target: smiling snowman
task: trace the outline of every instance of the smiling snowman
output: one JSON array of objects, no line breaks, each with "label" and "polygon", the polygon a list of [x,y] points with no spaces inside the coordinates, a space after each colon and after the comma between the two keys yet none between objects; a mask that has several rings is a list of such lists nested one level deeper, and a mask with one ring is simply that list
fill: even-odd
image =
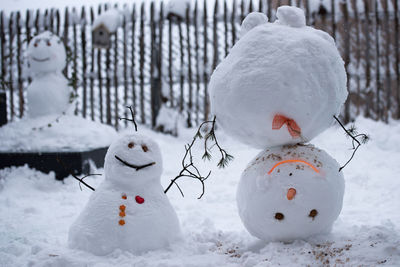
[{"label": "smiling snowman", "polygon": [[33,79],[32,83],[27,87],[28,115],[32,118],[47,115],[63,113],[67,111],[70,103],[71,90],[68,86],[68,80],[63,76],[62,71],[66,64],[66,53],[64,45],[59,37],[48,31],[46,31],[34,37],[30,42],[28,46],[27,54],[29,70]]},{"label": "smiling snowman", "polygon": [[175,212],[163,190],[160,181],[162,170],[162,159],[159,146],[149,138],[136,134],[125,136],[115,141],[109,148],[105,158],[105,180],[96,190],[91,197],[87,205],[71,227],[69,233],[69,244],[71,248],[85,250],[97,255],[106,255],[117,249],[128,251],[135,254],[139,254],[151,250],[164,248],[180,238],[181,234],[179,221]]}]

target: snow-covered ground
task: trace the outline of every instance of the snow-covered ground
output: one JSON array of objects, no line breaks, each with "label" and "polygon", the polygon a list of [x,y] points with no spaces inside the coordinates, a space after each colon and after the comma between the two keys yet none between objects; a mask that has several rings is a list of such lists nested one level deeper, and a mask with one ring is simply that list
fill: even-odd
[{"label": "snow-covered ground", "polygon": [[[68,228],[86,204],[91,192],[85,188],[81,192],[75,179],[69,178],[62,183],[55,180],[53,174],[44,174],[26,167],[0,169],[0,266],[222,266],[299,266],[306,265],[319,266],[323,265],[352,266],[400,266],[400,260],[400,184],[400,122],[392,122],[388,125],[359,117],[356,123],[360,131],[370,133],[372,140],[366,145],[361,147],[354,160],[344,169],[346,188],[343,210],[330,235],[316,237],[307,241],[297,241],[291,244],[277,243],[266,244],[249,235],[243,226],[238,215],[235,201],[236,187],[242,171],[248,162],[256,155],[257,151],[239,143],[219,132],[220,142],[236,159],[225,169],[218,169],[213,165],[213,172],[206,184],[206,193],[201,200],[196,199],[202,188],[196,181],[180,182],[186,197],[181,196],[175,187],[168,195],[180,218],[185,240],[167,250],[154,251],[138,256],[119,250],[103,258],[67,247]],[[164,187],[179,172],[184,144],[190,141],[195,130],[182,130],[179,138],[162,135],[140,127],[139,131],[157,140],[162,150],[164,165],[162,180]],[[342,130],[336,125],[325,132],[312,142],[324,149],[341,163],[345,162],[350,155],[350,140],[345,137]],[[103,178],[90,177],[85,180],[95,188]],[[199,150],[194,155],[201,155]]]}]

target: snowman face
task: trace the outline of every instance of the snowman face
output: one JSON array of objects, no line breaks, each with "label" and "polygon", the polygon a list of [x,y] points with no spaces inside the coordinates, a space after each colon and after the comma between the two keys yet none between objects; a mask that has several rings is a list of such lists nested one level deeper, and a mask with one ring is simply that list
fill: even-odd
[{"label": "snowman face", "polygon": [[162,157],[158,145],[152,140],[144,136],[134,134],[124,136],[114,142],[109,148],[105,158],[105,167],[106,179],[118,184],[122,184],[126,186],[142,184],[152,181],[159,181],[162,170]]},{"label": "snowman face", "polygon": [[29,44],[27,53],[29,66],[31,71],[36,74],[41,73],[53,72],[62,71],[65,66],[66,62],[66,54],[65,50],[64,45],[59,37],[50,32],[46,31],[34,37]]},{"label": "snowman face", "polygon": [[338,172],[337,163],[325,153],[307,148],[290,150],[274,148],[272,153],[266,153],[259,157],[258,164],[254,163],[243,173],[238,190],[238,203],[240,215],[246,227],[254,236],[267,241],[289,241],[306,238],[312,235],[329,232],[333,223],[341,211],[344,188],[343,174]]}]

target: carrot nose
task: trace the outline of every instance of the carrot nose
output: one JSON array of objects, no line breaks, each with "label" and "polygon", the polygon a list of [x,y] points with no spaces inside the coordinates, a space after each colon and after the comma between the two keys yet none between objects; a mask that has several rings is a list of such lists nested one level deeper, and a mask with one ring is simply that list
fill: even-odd
[{"label": "carrot nose", "polygon": [[295,197],[296,193],[296,189],[292,188],[290,188],[287,193],[287,199],[290,200],[291,200]]}]

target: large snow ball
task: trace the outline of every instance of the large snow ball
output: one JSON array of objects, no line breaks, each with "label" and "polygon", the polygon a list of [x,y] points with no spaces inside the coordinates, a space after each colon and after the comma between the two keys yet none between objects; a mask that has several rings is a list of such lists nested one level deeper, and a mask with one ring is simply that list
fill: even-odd
[{"label": "large snow ball", "polygon": [[248,231],[254,236],[265,241],[279,241],[288,242],[298,239],[305,239],[313,235],[327,233],[331,230],[333,223],[339,215],[342,208],[344,192],[344,178],[337,162],[325,152],[311,145],[292,145],[288,146],[279,146],[265,150],[258,154],[256,158],[252,160],[242,174],[237,191],[237,203],[240,217]]},{"label": "large snow ball", "polygon": [[253,23],[246,18],[243,26],[256,25],[251,29],[246,28],[244,36],[237,42],[228,55],[217,67],[211,77],[209,87],[212,112],[217,116],[217,120],[225,131],[242,142],[257,148],[264,148],[277,145],[292,144],[308,141],[330,126],[334,120],[332,116],[339,113],[340,109],[347,97],[346,80],[344,65],[333,40],[327,33],[310,27],[302,26],[302,21],[298,14],[305,15],[296,8],[288,7],[280,7],[277,13],[278,21],[274,23],[259,23],[261,16],[248,15],[258,20]]},{"label": "large snow ball", "polygon": [[60,38],[56,35],[48,31],[46,31],[34,37],[29,43],[27,53],[30,70],[33,74],[41,73],[62,71],[66,64],[66,53],[64,45]]}]

